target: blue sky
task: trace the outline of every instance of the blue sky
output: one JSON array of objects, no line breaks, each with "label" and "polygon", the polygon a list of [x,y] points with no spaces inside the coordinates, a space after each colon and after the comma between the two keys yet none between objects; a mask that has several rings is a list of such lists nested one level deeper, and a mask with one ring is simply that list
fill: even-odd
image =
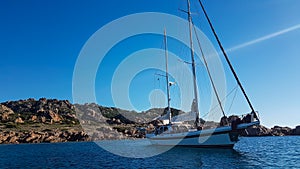
[{"label": "blue sky", "polygon": [[[163,12],[185,18],[185,14],[178,11],[178,7],[185,8],[185,2],[181,0],[139,0],[123,1],[119,0],[103,1],[44,1],[32,0],[20,1],[0,1],[0,54],[1,58],[0,67],[0,101],[24,99],[32,97],[37,99],[41,97],[72,100],[72,79],[75,63],[81,49],[90,36],[103,26],[113,20],[129,14],[141,12]],[[227,52],[254,106],[260,113],[263,124],[270,127],[276,124],[281,125],[294,126],[300,123],[300,89],[300,78],[299,74],[300,54],[300,19],[300,2],[296,0],[260,0],[248,1],[230,0],[224,1],[207,0],[203,1],[208,13],[223,44],[226,49],[236,49]],[[124,56],[116,59],[108,56],[121,53],[125,55],[143,48],[152,47],[160,48],[162,44],[161,37],[153,35],[144,35],[130,38],[117,45],[101,64],[100,68],[111,67],[118,65]],[[97,74],[96,83],[97,103],[105,105],[113,105],[106,82],[111,80],[112,71],[105,74]],[[216,43],[209,30],[206,21],[200,16],[196,24],[211,40],[216,47]],[[144,101],[149,96],[139,98],[133,89],[132,95],[134,104],[140,104],[139,100]],[[198,17],[199,6],[196,2],[192,2],[194,17]],[[139,86],[138,80],[146,80],[138,75],[132,88]],[[144,72],[143,76],[151,75],[154,71]],[[146,38],[148,43],[141,43]],[[145,90],[150,91],[150,84]]]}]

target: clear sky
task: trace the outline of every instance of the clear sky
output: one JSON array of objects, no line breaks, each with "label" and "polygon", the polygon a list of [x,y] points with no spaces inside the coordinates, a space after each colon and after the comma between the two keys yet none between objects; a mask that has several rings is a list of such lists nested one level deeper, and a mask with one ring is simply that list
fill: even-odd
[{"label": "clear sky", "polygon": [[[178,11],[178,7],[185,8],[185,2],[181,0],[135,0],[85,1],[73,0],[59,1],[17,0],[15,1],[0,1],[0,54],[1,58],[0,65],[0,102],[11,100],[27,99],[32,97],[37,99],[41,97],[72,100],[72,80],[75,63],[81,49],[90,36],[103,26],[113,20],[129,14],[141,12],[160,12],[172,14],[184,18],[185,14]],[[280,125],[293,127],[300,124],[300,75],[300,47],[300,0],[255,0],[251,1],[229,0],[225,1],[213,0],[204,0],[203,2],[219,36],[254,106],[260,113],[262,124],[267,126]],[[140,49],[151,47],[160,48],[162,44],[161,37],[153,35],[131,37],[123,41],[112,50],[103,61],[101,68],[114,67],[122,61],[122,57],[116,58],[108,57],[117,54],[127,55]],[[111,80],[112,72],[97,74],[96,83],[96,92],[98,104],[113,106],[111,96],[106,92],[111,90],[104,83]],[[215,46],[216,43],[208,29],[207,24],[202,18],[196,24],[211,40]],[[146,80],[138,75],[131,88],[135,97],[134,89],[139,87],[139,81]],[[200,8],[195,0],[192,4],[195,17],[197,17]],[[135,98],[132,103],[141,104],[137,101],[147,101],[148,98]],[[154,71],[144,72],[143,76],[151,75]],[[150,86],[146,86],[145,90],[150,92]],[[125,45],[130,43],[131,48]]]}]

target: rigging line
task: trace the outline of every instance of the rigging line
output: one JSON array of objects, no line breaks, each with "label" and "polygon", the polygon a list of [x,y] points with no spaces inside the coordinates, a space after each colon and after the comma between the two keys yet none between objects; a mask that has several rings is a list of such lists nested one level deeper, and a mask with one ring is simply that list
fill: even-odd
[{"label": "rigging line", "polygon": [[[233,92],[234,91],[236,90],[237,92],[236,88],[237,90],[238,86],[237,84],[221,101],[222,102],[224,102],[226,98],[230,96]],[[208,116],[208,113],[210,113],[220,105],[215,105],[214,107],[203,116],[204,118],[207,114]]]},{"label": "rigging line", "polygon": [[186,61],[179,58],[177,60],[180,62],[187,64],[193,64],[191,63]]},{"label": "rigging line", "polygon": [[207,71],[209,76],[210,81],[213,87],[214,92],[217,98],[217,100],[221,109],[222,112],[225,117],[225,113],[220,99],[215,85],[210,72],[207,61],[204,55],[204,54],[199,38],[196,30],[194,24],[193,25],[194,31],[195,33],[199,48],[200,48],[201,54],[203,60]]},{"label": "rigging line", "polygon": [[221,43],[211,22],[201,1],[202,0],[198,0],[203,11],[207,20],[214,35],[221,50],[225,58],[228,65],[229,65],[230,69],[234,76],[238,84],[241,89],[244,96],[247,102],[253,113],[255,113],[255,111],[250,101],[250,100],[247,95],[238,77],[229,59]]},{"label": "rigging line", "polygon": [[[191,65],[192,63],[193,65],[193,63],[183,60],[179,58],[177,60],[180,62]],[[202,66],[202,64],[200,63],[196,63],[195,61],[195,66]]]},{"label": "rigging line", "polygon": [[237,94],[237,89],[236,87],[235,91],[232,101],[228,110],[228,112],[230,112],[235,99]]}]

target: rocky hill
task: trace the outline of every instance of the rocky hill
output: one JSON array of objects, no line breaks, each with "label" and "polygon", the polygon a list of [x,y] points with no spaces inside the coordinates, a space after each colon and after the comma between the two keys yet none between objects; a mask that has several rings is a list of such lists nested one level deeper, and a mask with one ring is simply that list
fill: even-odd
[{"label": "rocky hill", "polygon": [[81,141],[84,141],[89,139],[88,135],[83,131],[81,126],[79,125],[79,121],[76,117],[74,109],[76,108],[68,101],[64,100],[60,101],[55,99],[48,99],[42,98],[38,100],[31,99],[15,101],[11,101],[5,102],[0,104],[0,143],[28,143],[51,142]]},{"label": "rocky hill", "polygon": [[[66,100],[47,99],[42,98],[38,100],[31,99],[15,101],[11,101],[0,103],[0,143],[29,143],[52,142],[81,141],[85,141],[109,139],[132,139],[145,137],[145,127],[159,125],[162,121],[154,119],[162,114],[166,113],[166,109],[153,109],[143,112],[128,111],[112,107],[105,107],[94,104],[72,104]],[[300,135],[300,125],[293,129],[286,127],[275,126],[270,129],[260,125],[249,128],[242,133],[242,136],[275,136],[296,135]],[[215,127],[219,124],[215,122],[206,122],[207,127]],[[175,109],[171,109],[173,115],[185,114],[183,112]]]},{"label": "rocky hill", "polygon": [[[139,129],[147,126],[152,119],[158,116],[166,110],[162,109],[152,109],[145,112],[138,113],[134,111],[128,111],[110,107],[105,107],[94,104],[86,104],[82,105],[78,104],[73,105],[68,100],[62,100],[42,98],[38,100],[32,99],[13,101],[11,101],[0,103],[0,143],[29,143],[52,142],[81,141],[85,141],[109,139],[122,139],[143,138],[145,135],[145,131]],[[173,109],[173,114],[178,114],[179,111]]]}]

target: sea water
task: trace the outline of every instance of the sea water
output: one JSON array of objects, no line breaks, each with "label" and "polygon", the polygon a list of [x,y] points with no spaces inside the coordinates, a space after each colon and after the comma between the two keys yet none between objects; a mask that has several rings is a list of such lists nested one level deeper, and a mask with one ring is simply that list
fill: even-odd
[{"label": "sea water", "polygon": [[145,140],[133,140],[93,142],[34,144],[4,145],[0,145],[0,168],[300,168],[300,136],[287,136],[283,137],[254,137],[248,138],[244,137],[235,145],[233,150],[229,149],[202,149],[198,148],[170,147],[157,147],[149,145],[149,141]]}]

